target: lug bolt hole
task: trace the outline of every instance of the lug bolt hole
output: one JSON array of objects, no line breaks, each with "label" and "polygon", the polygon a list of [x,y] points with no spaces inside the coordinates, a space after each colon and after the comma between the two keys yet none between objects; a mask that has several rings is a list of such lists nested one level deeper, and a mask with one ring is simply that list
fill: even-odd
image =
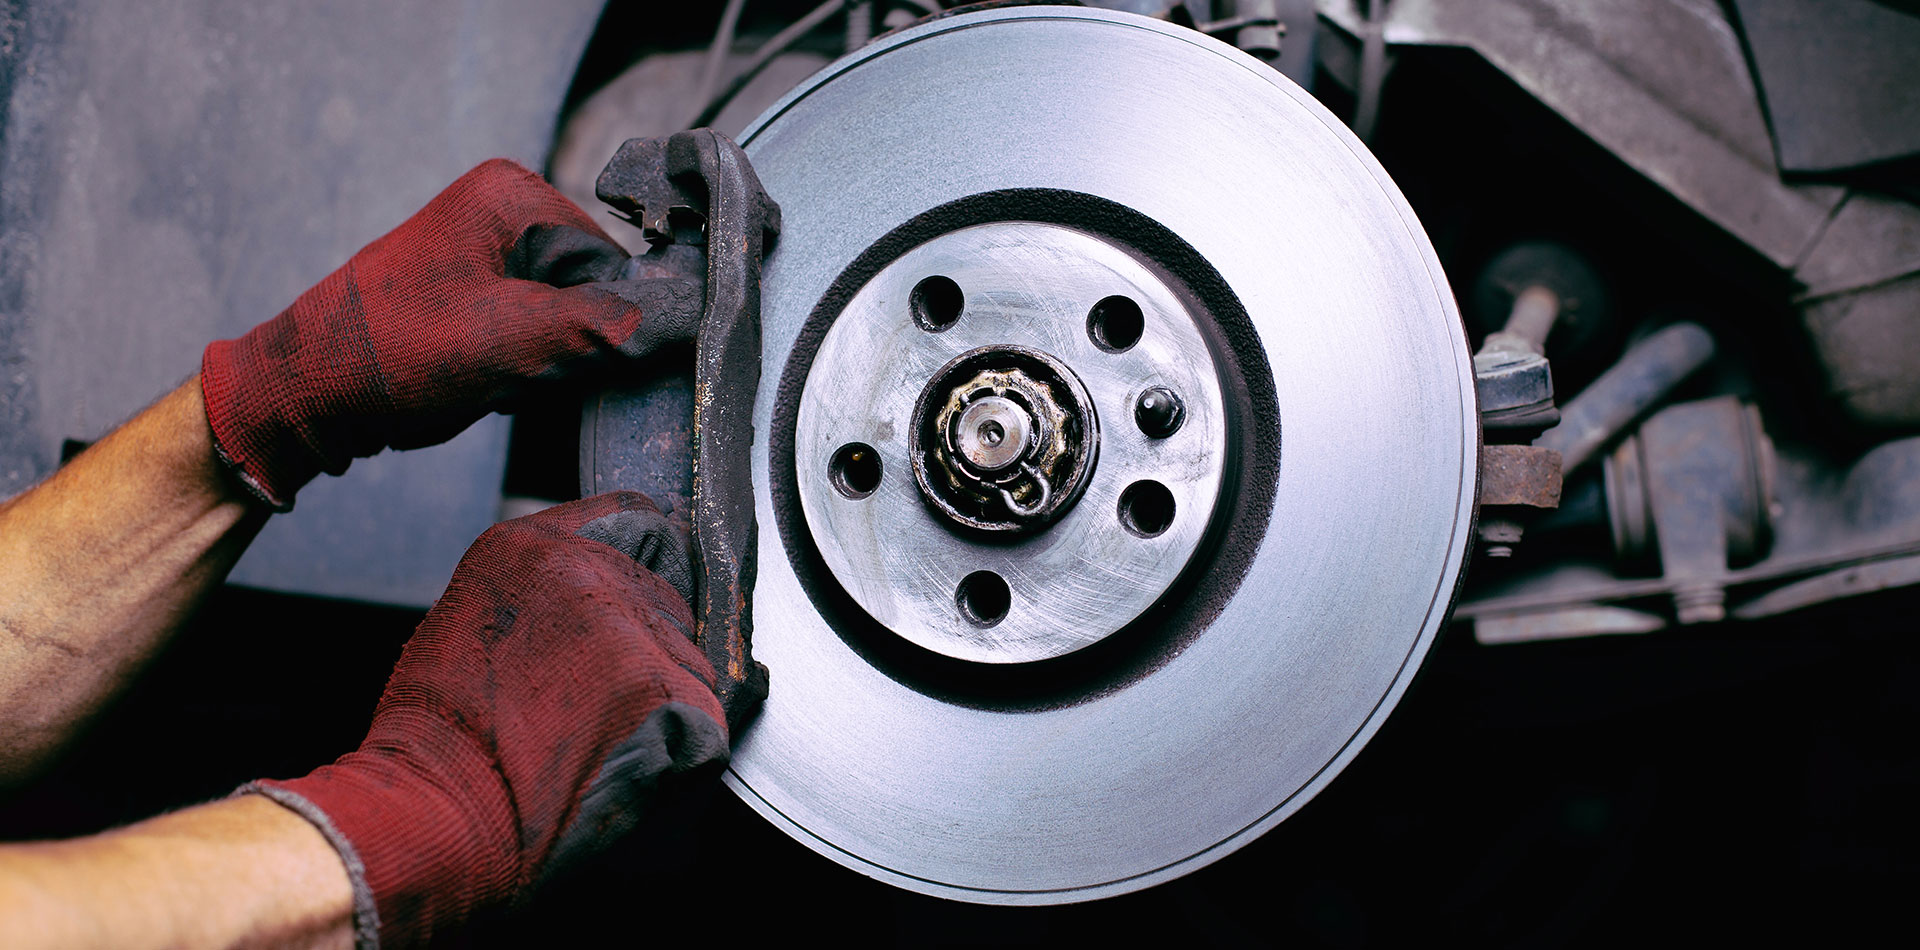
[{"label": "lug bolt hole", "polygon": [[846,498],[857,500],[870,496],[880,483],[882,467],[878,454],[870,445],[855,442],[841,446],[834,454],[829,463],[829,477],[836,490]]},{"label": "lug bolt hole", "polygon": [[975,625],[989,627],[999,623],[1009,611],[1011,599],[1010,590],[1005,580],[995,572],[984,570],[973,572],[962,579],[956,591],[956,602],[963,616]]},{"label": "lug bolt hole", "polygon": [[1137,536],[1150,538],[1164,533],[1173,521],[1175,513],[1175,501],[1169,489],[1158,481],[1144,480],[1133,483],[1124,490],[1119,499],[1118,514],[1123,527]]},{"label": "lug bolt hole", "polygon": [[941,332],[953,325],[961,315],[964,305],[964,295],[958,284],[949,277],[935,275],[921,280],[910,293],[909,304],[915,323],[928,332]]},{"label": "lug bolt hole", "polygon": [[1138,342],[1144,330],[1144,316],[1139,305],[1128,297],[1116,295],[1100,300],[1089,312],[1087,326],[1089,336],[1096,346],[1110,353],[1119,353],[1128,350]]}]

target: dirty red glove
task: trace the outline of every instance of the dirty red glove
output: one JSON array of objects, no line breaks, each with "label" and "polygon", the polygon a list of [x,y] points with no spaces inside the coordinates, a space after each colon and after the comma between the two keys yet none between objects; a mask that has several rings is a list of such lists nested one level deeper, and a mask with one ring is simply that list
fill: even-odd
[{"label": "dirty red glove", "polygon": [[252,783],[241,790],[268,796],[310,819],[339,851],[354,883],[357,940],[361,946],[410,947],[458,925],[480,909],[512,903],[560,867],[596,851],[629,828],[661,782],[719,768],[727,759],[729,736],[708,662],[691,641],[693,622],[685,596],[689,563],[683,540],[643,495],[623,492],[589,498],[494,526],[467,551],[446,592],[405,646],[361,749],[301,779]]},{"label": "dirty red glove", "polygon": [[398,228],[367,246],[276,317],[236,340],[214,342],[205,351],[200,379],[217,450],[251,490],[279,510],[290,508],[294,493],[319,471],[341,474],[352,460],[390,448],[412,448],[443,442],[489,412],[510,409],[529,387],[644,355],[665,342],[691,339],[703,303],[704,276],[615,282],[628,258],[587,215],[533,173],[507,160],[493,160],[464,175]]}]

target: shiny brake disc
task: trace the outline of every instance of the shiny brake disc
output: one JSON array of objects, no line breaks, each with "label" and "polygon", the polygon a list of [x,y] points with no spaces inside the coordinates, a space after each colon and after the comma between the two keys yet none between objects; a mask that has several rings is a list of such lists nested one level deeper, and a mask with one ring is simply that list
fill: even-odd
[{"label": "shiny brake disc", "polygon": [[802,843],[844,865],[914,891],[979,902],[1049,904],[1120,894],[1188,873],[1246,844],[1296,810],[1350,760],[1397,702],[1439,630],[1460,576],[1474,510],[1478,434],[1468,348],[1437,258],[1404,199],[1364,147],[1318,103],[1272,69],[1204,35],[1140,16],[1075,8],[1019,7],[938,19],[880,40],[822,71],[759,118],[741,141],[786,221],[762,274],[763,374],[754,409],[759,562],[755,654],[773,671],[770,699],[738,743],[727,782],[748,804]]}]

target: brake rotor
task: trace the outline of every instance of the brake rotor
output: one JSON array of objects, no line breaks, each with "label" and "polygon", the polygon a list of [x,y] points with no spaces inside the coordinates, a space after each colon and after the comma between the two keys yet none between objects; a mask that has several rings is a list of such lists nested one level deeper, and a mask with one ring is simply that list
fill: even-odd
[{"label": "brake rotor", "polygon": [[785,222],[762,279],[763,373],[755,404],[754,478],[760,531],[754,651],[773,673],[770,699],[737,744],[727,784],[782,830],[835,861],[910,890],[976,902],[1049,905],[1131,891],[1190,872],[1257,838],[1329,783],[1393,708],[1441,627],[1461,572],[1474,511],[1478,433],[1468,348],[1442,271],[1410,208],[1370,154],[1327,110],[1271,68],[1203,35],[1144,17],[1081,8],[1017,7],[935,20],[878,41],[825,69],[758,119],[741,140]]}]

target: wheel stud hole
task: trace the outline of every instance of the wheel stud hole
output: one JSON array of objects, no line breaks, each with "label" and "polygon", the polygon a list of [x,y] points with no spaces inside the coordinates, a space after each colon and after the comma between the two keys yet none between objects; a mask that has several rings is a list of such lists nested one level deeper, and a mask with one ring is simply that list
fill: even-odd
[{"label": "wheel stud hole", "polygon": [[855,442],[841,446],[834,454],[829,463],[829,477],[836,490],[846,498],[858,500],[870,496],[878,486],[881,478],[882,466],[877,452],[870,445]]},{"label": "wheel stud hole", "polygon": [[1092,342],[1101,349],[1113,353],[1124,352],[1137,343],[1144,331],[1144,316],[1139,305],[1127,296],[1114,295],[1103,299],[1094,305],[1088,316],[1087,330]]},{"label": "wheel stud hole", "polygon": [[963,616],[972,623],[979,626],[992,626],[1000,622],[1009,611],[1011,599],[1010,590],[1005,580],[996,573],[985,570],[973,572],[962,579],[956,591],[956,602]]},{"label": "wheel stud hole", "polygon": [[909,304],[915,323],[923,329],[932,332],[941,332],[954,324],[961,315],[964,305],[964,295],[959,285],[948,277],[935,275],[921,280],[910,293]]},{"label": "wheel stud hole", "polygon": [[1164,533],[1173,521],[1175,513],[1175,501],[1169,489],[1158,481],[1144,480],[1129,485],[1120,495],[1118,512],[1121,523],[1130,532],[1141,537],[1154,537]]}]

